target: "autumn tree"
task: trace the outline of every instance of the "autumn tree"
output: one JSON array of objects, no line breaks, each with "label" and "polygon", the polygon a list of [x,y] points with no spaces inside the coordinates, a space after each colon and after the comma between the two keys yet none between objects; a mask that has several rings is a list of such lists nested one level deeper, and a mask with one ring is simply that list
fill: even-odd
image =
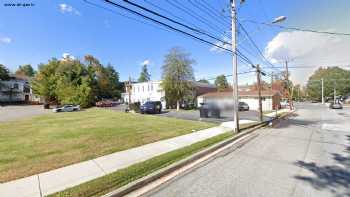
[{"label": "autumn tree", "polygon": [[26,64],[26,65],[19,66],[19,67],[15,73],[18,76],[33,77],[35,75],[35,71],[31,65],[30,64]]}]

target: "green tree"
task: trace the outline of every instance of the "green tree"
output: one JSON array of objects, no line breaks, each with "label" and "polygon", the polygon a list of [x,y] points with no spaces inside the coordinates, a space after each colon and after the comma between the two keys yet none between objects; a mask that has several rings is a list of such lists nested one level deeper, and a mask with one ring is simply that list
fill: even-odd
[{"label": "green tree", "polygon": [[57,70],[60,65],[60,63],[57,59],[53,58],[46,64],[40,64],[38,67],[38,71],[37,75],[33,78],[32,83],[32,88],[34,93],[41,96],[45,99],[45,102],[57,102],[57,97],[56,93],[57,81],[59,77],[59,76],[56,75],[56,68]]},{"label": "green tree", "polygon": [[19,76],[23,76],[32,77],[35,75],[35,71],[31,65],[29,64],[21,66],[20,65],[16,72],[15,74]]},{"label": "green tree", "polygon": [[313,73],[313,75],[309,77],[309,79],[307,83],[307,94],[309,98],[310,99],[317,100],[321,100],[321,80],[323,77],[324,83],[324,96],[327,97],[333,97],[334,95],[334,88],[336,88],[337,94],[338,95],[345,95],[349,93],[350,91],[350,71],[343,69],[339,67],[331,67],[323,68],[321,67]]},{"label": "green tree", "polygon": [[225,75],[220,75],[216,77],[215,82],[214,82],[216,86],[218,91],[223,91],[229,87],[229,84],[228,83]]},{"label": "green tree", "polygon": [[146,63],[145,65],[143,65],[141,73],[140,74],[140,78],[139,76],[138,82],[145,82],[150,81],[150,75],[147,68],[147,67]]},{"label": "green tree", "polygon": [[121,89],[119,81],[119,73],[115,70],[111,64],[108,64],[106,67],[101,64],[99,60],[91,55],[85,55],[84,59],[87,65],[87,69],[91,80],[90,82],[90,86],[92,90],[93,98],[94,96],[95,100],[99,100],[105,98],[120,98],[121,93]]},{"label": "green tree", "polygon": [[193,88],[192,82],[194,81],[194,77],[192,65],[195,61],[191,58],[189,53],[186,52],[179,48],[172,48],[169,52],[165,57],[164,64],[162,67],[162,87],[165,92],[167,102],[171,106],[176,103],[177,110],[179,110],[181,100],[184,100],[184,97],[192,92]]},{"label": "green tree", "polygon": [[0,80],[8,80],[9,78],[9,71],[4,65],[0,64]]}]

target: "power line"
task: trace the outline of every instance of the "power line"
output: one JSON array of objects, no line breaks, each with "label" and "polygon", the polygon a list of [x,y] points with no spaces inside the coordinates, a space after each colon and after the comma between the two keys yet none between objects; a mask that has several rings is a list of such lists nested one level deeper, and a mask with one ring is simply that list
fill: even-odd
[{"label": "power line", "polygon": [[[191,10],[185,7],[182,7],[176,4],[175,2],[177,2],[179,4],[177,0],[166,0],[166,2],[190,16],[198,20],[202,23],[209,27],[210,28],[214,31],[220,33],[220,34],[224,32],[224,35],[226,30],[224,30],[219,27],[216,25],[211,23],[202,17],[197,15],[196,13]],[[221,29],[222,30],[220,31],[217,29]]]},{"label": "power line", "polygon": [[244,22],[249,22],[255,24],[260,24],[272,27],[276,27],[281,29],[290,30],[301,31],[305,32],[309,32],[323,34],[335,35],[344,36],[350,36],[350,33],[337,32],[321,31],[309,29],[305,29],[296,27],[289,27],[281,25],[269,23],[264,22],[260,22],[252,20],[244,20]]},{"label": "power line", "polygon": [[141,9],[152,14],[167,20],[171,22],[186,28],[197,33],[205,35],[213,39],[225,43],[223,44],[228,43],[218,38],[207,33],[197,29],[189,26],[178,21],[174,20],[159,13],[149,9],[145,7],[138,4],[132,2],[128,0],[122,0],[125,2],[131,5]]},{"label": "power line", "polygon": [[[198,40],[207,44],[212,45],[219,48],[232,53],[232,50],[221,46],[211,42],[204,39],[191,34],[185,31],[181,30],[163,22],[157,20],[138,12],[126,7],[109,0],[105,0],[105,2],[109,3],[117,7],[132,13],[133,14],[140,16],[158,24],[180,33],[184,34],[194,39]],[[157,15],[158,16],[168,20],[172,20],[174,23],[178,23],[177,21],[161,15],[142,6],[140,6],[131,2],[127,0],[124,0],[124,1],[135,5],[133,6],[139,7],[139,8]],[[236,54],[236,55],[242,58],[242,60],[243,60],[254,68],[255,68],[255,65],[243,54],[238,50],[237,49]],[[195,30],[194,28],[182,24],[184,27],[189,28]],[[213,37],[213,38],[222,42],[225,42],[217,38]],[[197,30],[199,32],[197,33],[201,33],[203,34],[204,33]],[[264,75],[263,71],[261,71]]]},{"label": "power line", "polygon": [[126,7],[116,3],[109,0],[104,0],[105,2],[117,7],[121,9],[129,12],[133,14],[141,17],[151,21],[165,27],[177,32],[188,36],[192,38],[207,44],[217,47],[226,51],[232,52],[232,50],[222,47],[216,44],[206,40],[198,37],[187,32],[174,27],[165,23],[152,18],[138,12]]},{"label": "power line", "polygon": [[192,0],[188,0],[189,3],[198,9],[203,12],[207,15],[211,17],[211,18],[225,26],[230,26],[230,22],[229,24],[228,21],[224,21],[220,20],[221,17],[216,15],[216,13],[213,14],[211,11],[211,10],[208,9],[199,2],[201,1],[195,1],[198,3],[194,3]]},{"label": "power line", "polygon": [[255,42],[251,37],[247,31],[246,30],[240,22],[239,24],[243,31],[247,36],[250,41],[254,46],[257,50],[258,52],[265,61],[275,69],[276,66],[274,65],[265,57],[260,49]]},{"label": "power line", "polygon": [[[143,21],[136,18],[134,18],[130,16],[117,12],[116,11],[99,5],[95,3],[91,2],[87,0],[82,0],[86,3],[96,7],[112,13],[126,18],[143,24],[151,26],[155,28],[159,28],[160,27],[146,21]],[[162,30],[170,32],[168,29],[162,28],[161,28]]]}]

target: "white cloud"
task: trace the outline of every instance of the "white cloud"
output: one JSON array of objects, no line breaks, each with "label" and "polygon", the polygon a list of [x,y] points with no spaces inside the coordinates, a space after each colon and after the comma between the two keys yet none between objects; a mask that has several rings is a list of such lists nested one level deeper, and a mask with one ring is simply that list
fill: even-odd
[{"label": "white cloud", "polygon": [[310,66],[312,69],[291,69],[291,76],[292,80],[298,83],[304,83],[313,72],[316,69],[320,66],[327,66],[346,65],[350,64],[350,57],[348,52],[350,51],[350,38],[343,36],[336,36],[324,34],[319,34],[308,32],[293,31],[289,32],[281,32],[270,41],[265,49],[265,54],[273,63],[289,60],[291,65],[298,66]]},{"label": "white cloud", "polygon": [[70,5],[63,3],[61,4],[59,4],[59,8],[62,14],[63,13],[70,13],[80,16],[81,14],[78,10],[74,8]]},{"label": "white cloud", "polygon": [[0,43],[8,44],[12,42],[12,39],[8,37],[0,37]]},{"label": "white cloud", "polygon": [[141,63],[139,64],[142,65],[150,65],[151,63],[151,61],[147,59],[145,60]]}]

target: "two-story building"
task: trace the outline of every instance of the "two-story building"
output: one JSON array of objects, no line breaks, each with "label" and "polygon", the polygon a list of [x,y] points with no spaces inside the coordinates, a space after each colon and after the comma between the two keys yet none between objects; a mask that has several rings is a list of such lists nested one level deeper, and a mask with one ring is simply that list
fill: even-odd
[{"label": "two-story building", "polygon": [[[126,85],[126,89],[125,93],[122,93],[122,98],[125,103],[130,103],[139,102],[142,104],[146,102],[147,101],[161,101],[163,107],[164,109],[167,105],[166,106],[165,92],[161,86],[161,81],[147,81],[149,82],[133,83],[132,82],[131,86]],[[193,96],[196,97],[199,95],[204,94],[209,92],[213,92],[217,91],[215,85],[197,82],[193,82],[194,89]]]},{"label": "two-story building", "polygon": [[31,87],[29,81],[26,79],[20,78],[16,78],[15,76],[11,76],[9,80],[1,81],[0,79],[0,102],[7,103],[29,102],[34,101],[36,101],[40,98],[33,96]]}]

